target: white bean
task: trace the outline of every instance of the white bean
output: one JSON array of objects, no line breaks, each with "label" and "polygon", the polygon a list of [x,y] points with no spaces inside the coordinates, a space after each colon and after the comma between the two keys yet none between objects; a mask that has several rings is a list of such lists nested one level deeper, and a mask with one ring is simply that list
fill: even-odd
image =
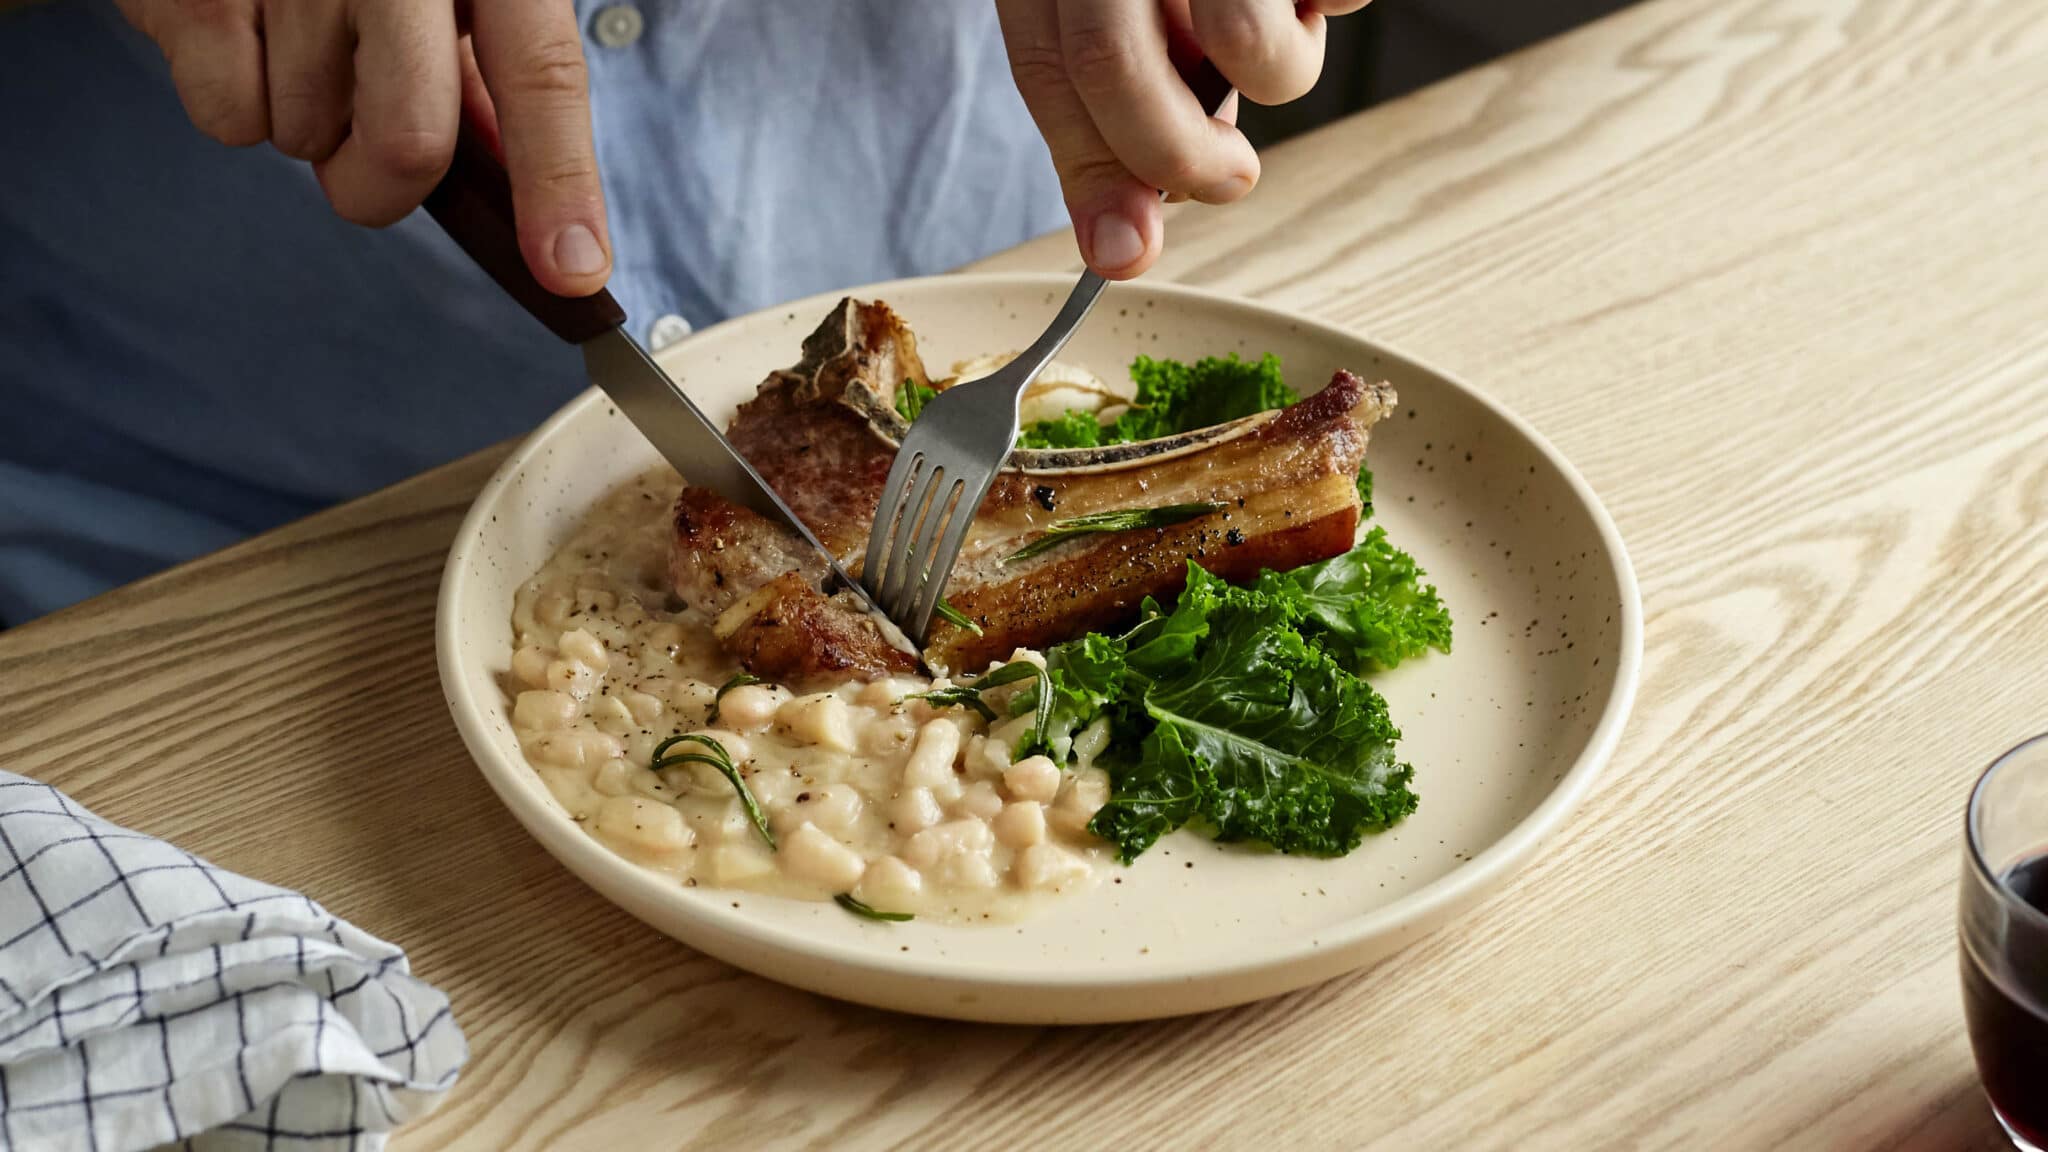
[{"label": "white bean", "polygon": [[958,784],[952,766],[960,749],[961,739],[959,727],[943,719],[935,719],[927,722],[920,728],[904,774],[905,783],[913,787],[934,788],[943,785]]},{"label": "white bean", "polygon": [[580,710],[577,700],[565,693],[551,690],[532,690],[521,692],[514,701],[513,720],[516,727],[527,730],[542,731],[566,728],[574,722]]},{"label": "white bean", "polygon": [[563,658],[579,663],[595,672],[604,672],[609,666],[609,657],[604,644],[583,627],[564,632],[560,637],[557,644],[558,651]]},{"label": "white bean", "polygon": [[538,688],[546,685],[546,672],[550,657],[545,649],[533,644],[525,644],[516,650],[511,661],[511,672],[517,682],[531,688]]},{"label": "white bean", "polygon": [[603,800],[592,823],[596,832],[614,846],[630,853],[647,857],[658,857],[671,855],[691,846],[695,836],[674,808],[658,801],[638,796],[613,796]]},{"label": "white bean", "polygon": [[853,827],[864,807],[862,796],[855,788],[845,784],[835,784],[811,793],[811,800],[801,805],[809,814],[810,819],[822,829],[835,833],[844,833]]},{"label": "white bean", "polygon": [[1025,848],[1043,841],[1046,834],[1046,823],[1043,806],[1039,802],[1025,800],[1005,805],[990,823],[997,841],[1014,848]]},{"label": "white bean", "polygon": [[681,654],[686,638],[685,630],[679,625],[671,622],[657,624],[640,629],[637,634],[637,640],[640,647],[640,659],[649,666],[659,668],[668,666]]},{"label": "white bean", "polygon": [[790,876],[838,892],[850,891],[859,881],[867,865],[860,855],[811,823],[806,822],[780,841],[777,856]]},{"label": "white bean", "polygon": [[916,731],[915,722],[906,714],[892,710],[860,725],[859,739],[860,751],[866,755],[879,758],[891,758],[902,754],[911,743]]},{"label": "white bean", "polygon": [[915,833],[939,823],[945,817],[942,808],[930,789],[914,788],[901,793],[890,803],[890,819],[898,833]]},{"label": "white bean", "polygon": [[699,718],[706,716],[715,696],[716,686],[686,677],[671,682],[666,689],[668,704],[681,715]]},{"label": "white bean", "polygon": [[1032,756],[1010,766],[1004,773],[1004,786],[1013,799],[1047,803],[1056,799],[1061,783],[1061,772],[1058,766],[1046,756]]},{"label": "white bean", "polygon": [[890,709],[903,696],[912,692],[924,690],[922,685],[915,681],[893,677],[886,677],[870,682],[862,687],[856,697],[856,703],[879,710]]},{"label": "white bean", "polygon": [[537,621],[549,628],[560,629],[568,620],[573,604],[568,596],[558,593],[539,596],[534,607],[534,615]]},{"label": "white bean", "polygon": [[546,681],[555,690],[564,692],[578,700],[586,698],[596,687],[598,677],[596,672],[581,663],[564,659],[556,659],[549,664],[546,673]]},{"label": "white bean", "polygon": [[1040,843],[1023,849],[1019,854],[1013,868],[1016,878],[1023,887],[1042,890],[1060,888],[1085,878],[1090,871],[1086,862],[1071,852],[1051,843]]},{"label": "white bean", "polygon": [[778,687],[770,685],[744,685],[727,692],[718,705],[720,725],[743,731],[758,731],[768,726],[787,695]]},{"label": "white bean", "polygon": [[964,762],[969,776],[976,778],[993,778],[999,776],[1010,764],[1009,746],[1000,740],[978,734],[969,739]]},{"label": "white bean", "polygon": [[599,792],[607,796],[625,796],[637,792],[634,776],[643,776],[653,779],[653,775],[635,768],[623,759],[610,759],[599,765],[593,776],[593,786]]},{"label": "white bean", "polygon": [[923,890],[922,874],[898,857],[888,856],[870,863],[862,877],[857,894],[870,905],[885,911],[906,910]]},{"label": "white bean", "polygon": [[1099,769],[1087,769],[1074,775],[1058,799],[1058,804],[1090,818],[1108,802],[1110,786],[1107,774]]},{"label": "white bean", "polygon": [[704,839],[716,842],[742,841],[751,838],[758,838],[758,832],[753,826],[743,806],[736,797],[722,804],[706,807],[691,802],[687,817]]},{"label": "white bean", "polygon": [[984,850],[960,852],[943,860],[938,866],[940,879],[945,883],[955,887],[975,889],[986,889],[995,887],[1000,880],[988,852]]},{"label": "white bean", "polygon": [[592,707],[592,718],[599,728],[614,735],[625,736],[637,727],[636,721],[623,701],[614,696],[604,695]]},{"label": "white bean", "polygon": [[993,835],[987,823],[976,819],[962,819],[947,822],[921,831],[912,836],[903,853],[906,860],[920,867],[928,867],[939,861],[963,854],[981,853],[985,855],[993,846]]},{"label": "white bean", "polygon": [[620,695],[633,720],[642,725],[652,724],[660,718],[664,707],[660,698],[645,692],[629,690]]},{"label": "white bean", "polygon": [[823,693],[796,698],[782,704],[777,711],[776,719],[797,740],[836,752],[850,752],[855,745],[851,713],[845,702],[835,695]]},{"label": "white bean", "polygon": [[539,733],[522,740],[522,748],[531,760],[559,767],[577,767],[594,769],[608,760],[618,758],[624,749],[618,738],[601,732],[572,729]]},{"label": "white bean", "polygon": [[574,819],[585,819],[595,814],[604,797],[593,788],[590,771],[573,768],[538,768],[538,773],[559,805]]},{"label": "white bean", "polygon": [[1003,810],[1003,800],[993,785],[986,781],[980,781],[968,788],[956,806],[962,814],[984,821],[991,819]]}]

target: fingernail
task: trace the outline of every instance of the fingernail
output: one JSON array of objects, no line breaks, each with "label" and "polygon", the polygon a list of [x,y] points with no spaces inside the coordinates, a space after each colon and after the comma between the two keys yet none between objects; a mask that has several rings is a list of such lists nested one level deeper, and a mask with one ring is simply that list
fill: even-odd
[{"label": "fingernail", "polygon": [[1145,244],[1135,224],[1119,213],[1110,212],[1097,217],[1091,235],[1091,251],[1094,264],[1101,268],[1112,270],[1121,269],[1134,263],[1143,256]]},{"label": "fingernail", "polygon": [[577,276],[597,274],[605,269],[606,258],[593,232],[581,223],[571,225],[558,234],[554,247],[554,259],[559,270],[564,273]]},{"label": "fingernail", "polygon": [[1233,175],[1203,191],[1199,197],[1205,202],[1218,204],[1234,202],[1248,194],[1253,185],[1252,179],[1239,175]]}]

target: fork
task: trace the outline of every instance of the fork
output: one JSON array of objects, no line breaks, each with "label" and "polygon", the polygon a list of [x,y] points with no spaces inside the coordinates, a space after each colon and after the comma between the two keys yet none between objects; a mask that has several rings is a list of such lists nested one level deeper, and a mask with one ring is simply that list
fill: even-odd
[{"label": "fork", "polygon": [[[945,389],[925,403],[899,448],[877,504],[860,581],[870,596],[909,638],[922,644],[975,515],[1015,444],[1022,394],[1085,320],[1106,285],[1102,276],[1086,270],[1049,326],[1027,349],[990,376]],[[1231,84],[1205,59],[1187,81],[1207,114],[1214,116],[1231,93]]]}]

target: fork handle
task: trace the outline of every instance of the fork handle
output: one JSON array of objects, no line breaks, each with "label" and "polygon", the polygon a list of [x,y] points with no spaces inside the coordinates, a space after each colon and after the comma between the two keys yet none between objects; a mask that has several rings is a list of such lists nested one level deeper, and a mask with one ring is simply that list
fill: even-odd
[{"label": "fork handle", "polygon": [[560,296],[543,287],[533,275],[519,247],[510,182],[504,166],[482,133],[465,116],[460,126],[452,160],[443,178],[424,201],[424,208],[470,258],[533,317],[566,342],[580,344],[621,326],[626,317],[623,309],[606,289],[581,298]]}]

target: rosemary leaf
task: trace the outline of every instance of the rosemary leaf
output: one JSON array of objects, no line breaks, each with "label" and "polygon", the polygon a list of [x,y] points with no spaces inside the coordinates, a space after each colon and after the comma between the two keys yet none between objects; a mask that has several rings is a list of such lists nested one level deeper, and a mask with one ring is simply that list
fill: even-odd
[{"label": "rosemary leaf", "polygon": [[936,604],[935,611],[937,615],[958,627],[968,631],[978,637],[984,634],[983,628],[962,612],[942,598]]},{"label": "rosemary leaf", "polygon": [[745,672],[740,672],[728,679],[716,692],[713,703],[706,717],[706,726],[715,726],[718,720],[723,697],[729,692],[737,688],[762,682],[760,678]]},{"label": "rosemary leaf", "polygon": [[1117,533],[1169,526],[1212,513],[1222,508],[1222,504],[1214,502],[1197,502],[1146,508],[1117,510],[1090,514],[1054,522],[1043,536],[1029,543],[1004,559],[1008,563],[1035,556],[1078,536],[1102,533]]},{"label": "rosemary leaf", "polygon": [[[670,767],[691,763],[703,763],[719,771],[733,786],[750,820],[772,851],[777,850],[777,844],[765,816],[725,748],[715,739],[701,734],[691,733],[669,737],[660,742],[653,751],[650,767],[657,772]],[[696,743],[707,748],[707,752],[689,751],[667,754],[669,748],[684,742]]]},{"label": "rosemary leaf", "polygon": [[848,911],[860,917],[872,920],[888,922],[901,922],[913,920],[915,915],[908,913],[880,911],[854,897],[849,893],[841,893],[834,896],[835,902]]},{"label": "rosemary leaf", "polygon": [[1034,731],[1039,743],[1044,743],[1050,718],[1051,700],[1050,681],[1044,668],[1029,660],[1014,660],[968,683],[906,696],[905,699],[925,699],[937,706],[962,706],[972,708],[991,724],[998,720],[995,711],[981,699],[982,692],[1030,678],[1037,678],[1037,688],[1034,699]]},{"label": "rosemary leaf", "polygon": [[996,719],[994,711],[981,700],[978,689],[967,685],[956,685],[921,693],[909,694],[904,698],[925,700],[937,707],[960,706],[970,708],[980,714],[985,721],[993,723]]}]

